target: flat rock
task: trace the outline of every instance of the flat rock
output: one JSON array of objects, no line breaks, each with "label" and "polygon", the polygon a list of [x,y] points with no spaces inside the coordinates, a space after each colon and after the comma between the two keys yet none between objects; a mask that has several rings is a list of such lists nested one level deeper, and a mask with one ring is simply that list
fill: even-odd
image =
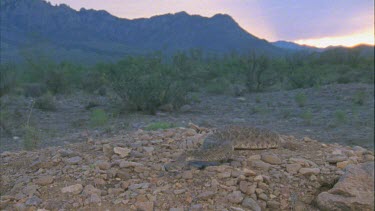
[{"label": "flat rock", "polygon": [[315,175],[320,173],[320,169],[318,168],[301,168],[299,171],[300,174],[308,176],[311,175],[315,174],[313,175]]},{"label": "flat rock", "polygon": [[274,165],[278,165],[282,163],[282,161],[277,155],[269,153],[262,153],[261,156],[261,160],[267,163]]},{"label": "flat rock", "polygon": [[114,147],[113,149],[114,153],[118,154],[121,158],[123,158],[127,156],[128,156],[131,151],[131,149],[122,147]]},{"label": "flat rock", "polygon": [[253,160],[252,162],[251,160],[251,165],[255,168],[264,170],[268,171],[271,166],[271,164],[263,162],[264,161],[258,160]]},{"label": "flat rock", "polygon": [[206,200],[211,198],[216,194],[212,191],[206,191],[201,193],[196,197],[203,200]]},{"label": "flat rock", "polygon": [[247,197],[242,201],[242,206],[251,210],[256,211],[261,211],[261,208],[255,200],[251,198]]},{"label": "flat rock", "polygon": [[152,202],[136,202],[135,206],[137,207],[137,210],[144,211],[153,211],[154,209],[154,203]]},{"label": "flat rock", "polygon": [[97,160],[96,164],[100,170],[108,170],[111,166],[111,164],[110,163],[106,161],[100,161],[102,160],[98,161]]},{"label": "flat rock", "polygon": [[288,173],[294,174],[298,173],[298,171],[302,168],[301,164],[297,163],[292,163],[294,164],[288,164],[286,165],[286,169]]},{"label": "flat rock", "polygon": [[368,162],[361,164],[353,165],[349,165],[346,169],[344,175],[341,176],[339,180],[334,186],[334,187],[326,192],[320,193],[317,198],[317,203],[320,209],[325,210],[374,210],[374,162]]},{"label": "flat rock", "polygon": [[230,202],[236,204],[238,204],[242,202],[243,198],[243,196],[241,192],[239,191],[233,191],[233,192],[227,195],[226,199]]},{"label": "flat rock", "polygon": [[125,161],[121,161],[119,165],[121,169],[122,168],[128,168],[132,167],[143,166],[143,164],[135,162]]},{"label": "flat rock", "polygon": [[38,185],[43,185],[41,186],[47,185],[53,183],[54,180],[52,176],[48,175],[46,176],[41,176],[38,178],[34,180],[34,183]]},{"label": "flat rock", "polygon": [[26,200],[25,204],[29,206],[37,206],[42,203],[42,200],[36,196],[34,196],[30,197],[30,198]]},{"label": "flat rock", "polygon": [[61,189],[62,193],[70,193],[77,194],[81,193],[81,192],[83,188],[84,187],[80,184],[76,184],[74,185],[68,186]]},{"label": "flat rock", "polygon": [[345,161],[349,158],[345,155],[341,154],[331,154],[333,155],[329,155],[326,159],[327,162],[330,163],[335,164],[339,162]]},{"label": "flat rock", "polygon": [[81,163],[82,159],[82,158],[78,156],[74,156],[76,157],[73,157],[66,159],[66,163],[72,165],[76,165],[80,163]]}]

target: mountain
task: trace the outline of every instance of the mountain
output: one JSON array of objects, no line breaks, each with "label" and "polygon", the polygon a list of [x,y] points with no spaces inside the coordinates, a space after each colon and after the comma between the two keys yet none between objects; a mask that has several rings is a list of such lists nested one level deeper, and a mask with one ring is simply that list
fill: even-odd
[{"label": "mountain", "polygon": [[206,53],[224,54],[235,51],[241,53],[250,51],[269,55],[282,55],[284,50],[274,46],[265,40],[260,39],[241,28],[229,15],[219,14],[209,18],[196,15],[192,15],[182,12],[132,20],[116,17],[105,11],[88,10],[84,9],[77,11],[64,4],[56,6],[41,0],[1,0],[1,57],[4,61],[15,60],[37,55],[49,57],[58,60],[78,61],[84,63],[89,63],[101,61],[115,60],[126,55],[142,54],[159,51],[169,55],[177,51],[183,51],[191,49],[200,49]]},{"label": "mountain", "polygon": [[275,46],[284,49],[295,51],[303,51],[316,52],[320,52],[324,51],[324,48],[319,48],[311,46],[305,45],[300,45],[296,43],[288,41],[278,41],[274,42],[270,42]]}]

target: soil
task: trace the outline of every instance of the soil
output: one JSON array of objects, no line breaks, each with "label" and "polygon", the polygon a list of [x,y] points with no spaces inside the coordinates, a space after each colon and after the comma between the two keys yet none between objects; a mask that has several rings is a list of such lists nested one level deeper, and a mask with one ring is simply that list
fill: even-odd
[{"label": "soil", "polygon": [[[194,93],[195,96],[187,111],[158,112],[157,115],[149,115],[137,112],[127,113],[118,115],[116,111],[116,103],[112,98],[108,97],[89,95],[81,92],[68,95],[62,95],[56,96],[56,111],[47,111],[33,108],[30,115],[30,109],[33,99],[20,96],[2,96],[1,101],[2,109],[11,114],[11,118],[7,119],[6,128],[2,127],[0,141],[1,151],[9,151],[20,150],[24,148],[24,133],[23,128],[30,117],[29,124],[38,131],[40,139],[38,147],[56,146],[83,141],[87,135],[98,137],[110,137],[143,128],[152,123],[159,122],[167,122],[172,123],[176,126],[185,126],[190,122],[210,128],[233,124],[242,124],[269,128],[282,134],[295,136],[299,138],[306,136],[327,143],[338,143],[346,145],[358,145],[370,149],[374,148],[374,86],[366,84],[340,84],[304,89],[246,94],[240,97],[225,95],[211,95],[203,93]],[[90,116],[93,109],[104,109],[110,117],[109,121],[106,125],[99,127],[91,126]],[[301,92],[306,98],[305,106],[299,106],[294,97]],[[355,99],[361,92],[365,93],[363,105],[355,103]],[[94,106],[92,109],[87,106]]]}]

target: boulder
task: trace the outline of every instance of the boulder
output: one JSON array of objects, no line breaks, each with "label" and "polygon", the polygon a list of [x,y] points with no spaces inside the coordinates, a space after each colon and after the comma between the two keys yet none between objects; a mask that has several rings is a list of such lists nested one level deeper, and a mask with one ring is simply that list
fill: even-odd
[{"label": "boulder", "polygon": [[325,192],[320,193],[317,198],[317,203],[320,209],[325,210],[374,210],[374,162],[369,162],[361,164],[350,165],[345,169],[345,173],[340,178],[333,188]]}]

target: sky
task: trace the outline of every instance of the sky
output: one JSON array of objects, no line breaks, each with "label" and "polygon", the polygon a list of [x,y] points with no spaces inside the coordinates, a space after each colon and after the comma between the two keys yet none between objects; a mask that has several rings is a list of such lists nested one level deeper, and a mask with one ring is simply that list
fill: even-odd
[{"label": "sky", "polygon": [[55,5],[64,3],[68,5],[72,8],[78,10],[82,8],[100,10],[105,10],[118,17],[130,19],[149,17],[169,13],[173,13],[184,11],[190,14],[197,14],[203,16],[210,17],[218,13],[222,13],[230,15],[240,26],[250,33],[258,37],[271,41],[283,40],[320,47],[326,47],[332,45],[354,46],[361,43],[374,44],[374,0],[47,0]]}]

